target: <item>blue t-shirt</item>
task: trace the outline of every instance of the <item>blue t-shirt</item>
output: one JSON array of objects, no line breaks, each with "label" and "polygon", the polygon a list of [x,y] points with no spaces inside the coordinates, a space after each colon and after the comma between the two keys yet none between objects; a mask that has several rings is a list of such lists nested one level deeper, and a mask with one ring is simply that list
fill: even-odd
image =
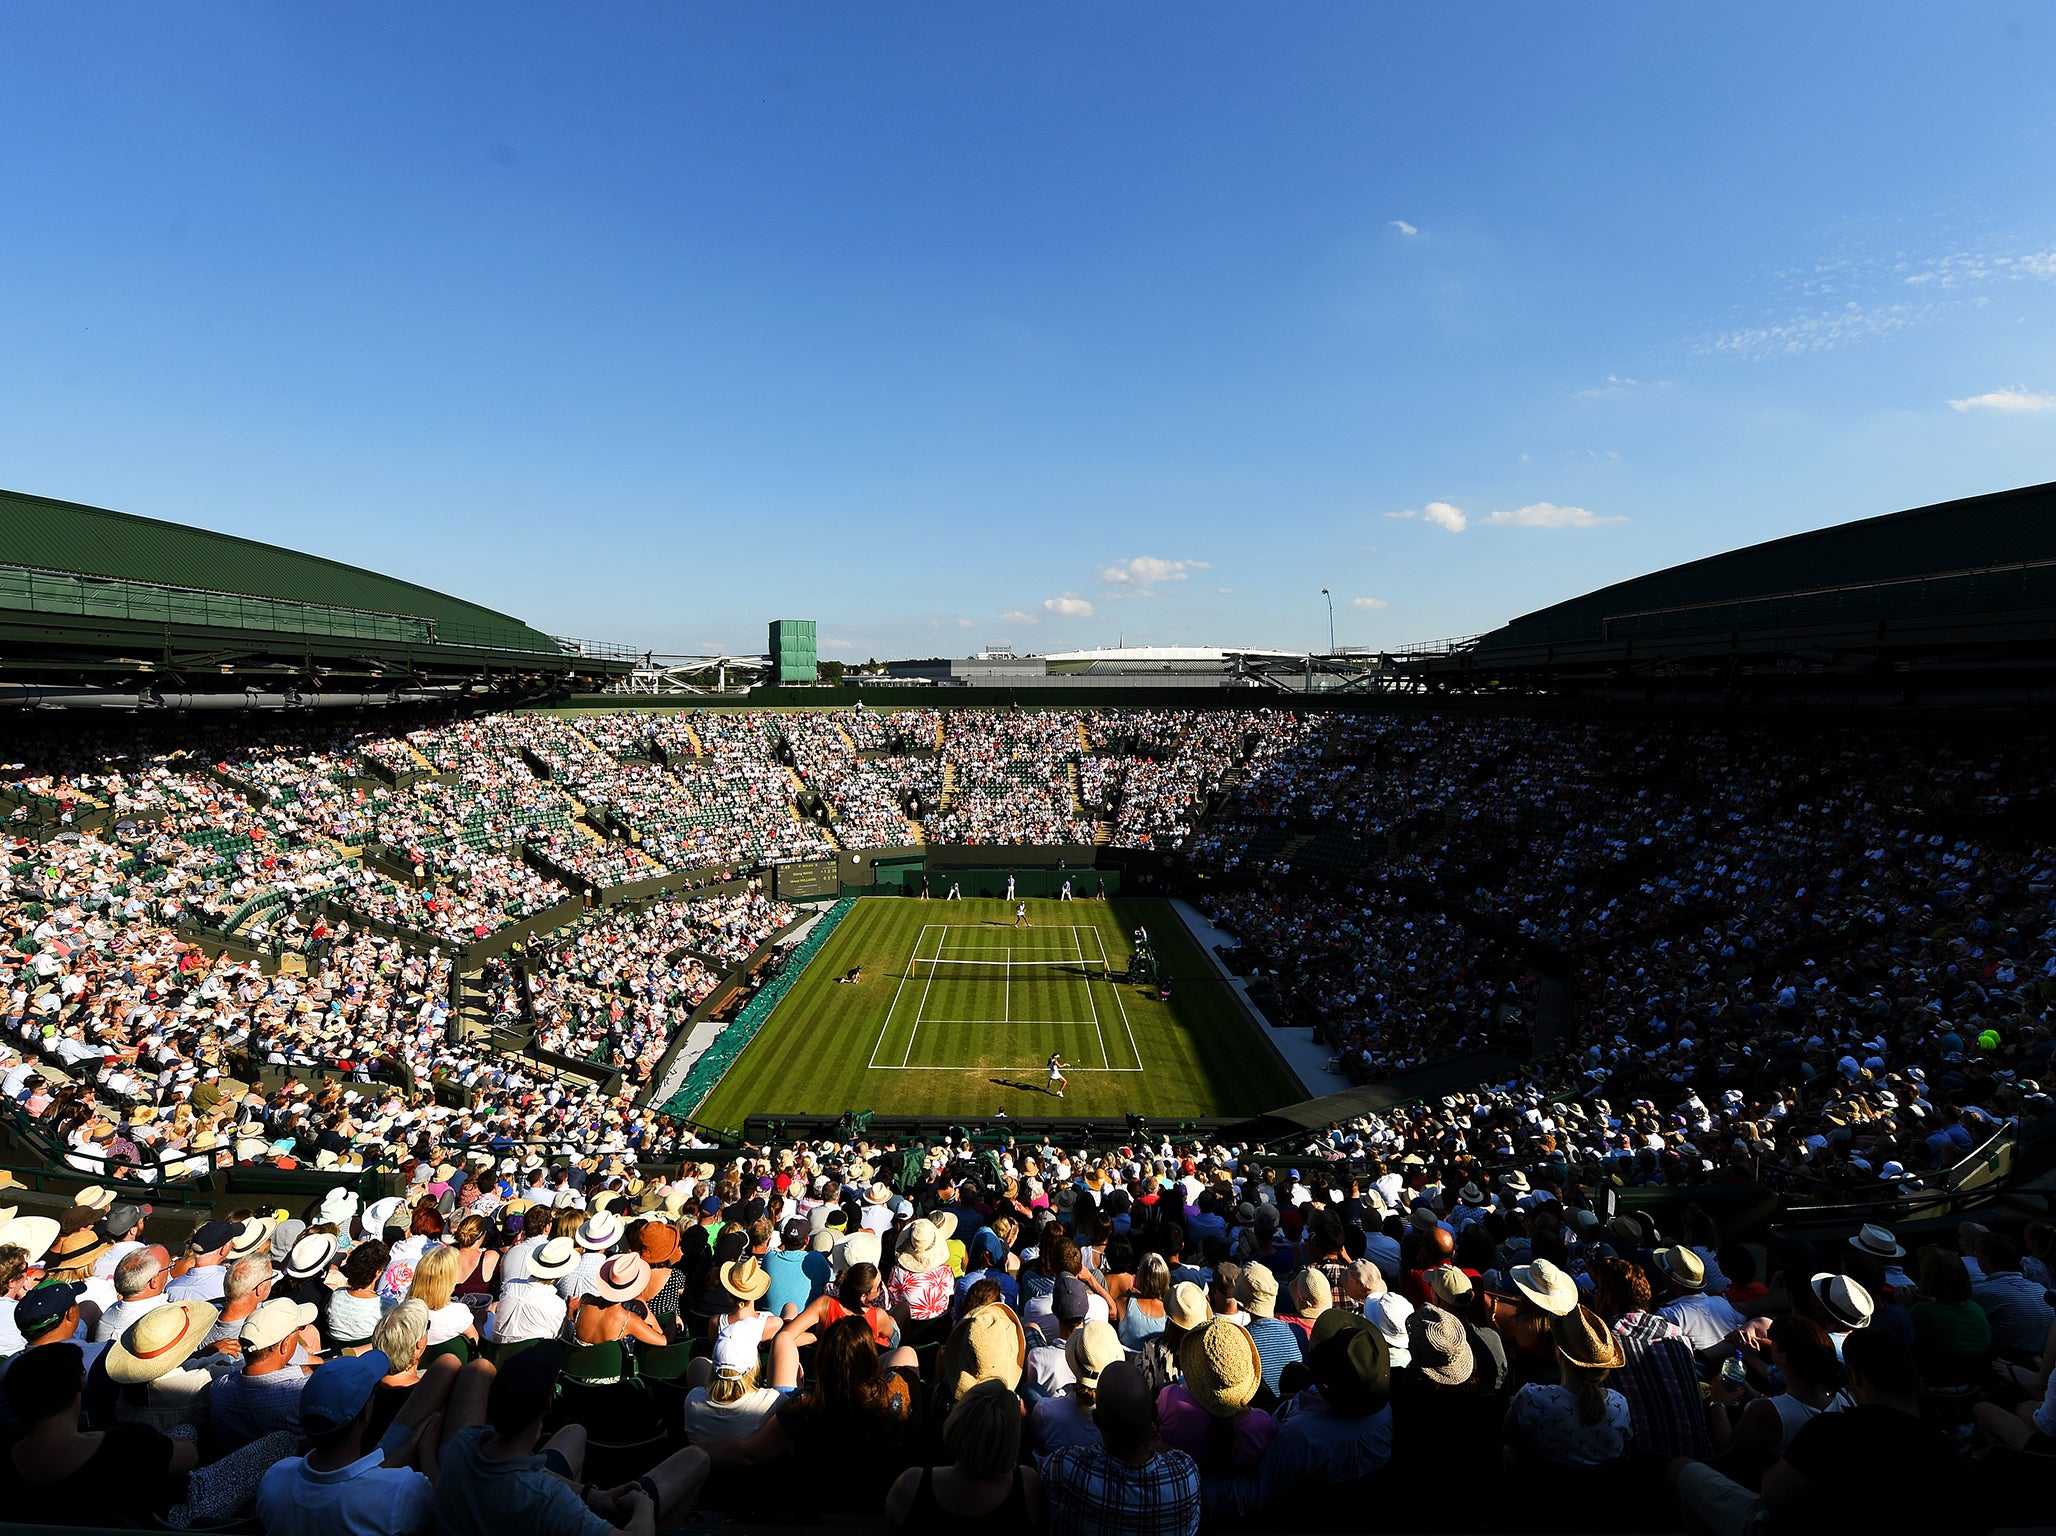
[{"label": "blue t-shirt", "polygon": [[770,1277],[770,1287],[762,1305],[764,1310],[775,1316],[789,1303],[802,1309],[825,1292],[831,1276],[828,1256],[808,1250],[780,1250],[769,1251],[764,1257],[764,1266]]}]

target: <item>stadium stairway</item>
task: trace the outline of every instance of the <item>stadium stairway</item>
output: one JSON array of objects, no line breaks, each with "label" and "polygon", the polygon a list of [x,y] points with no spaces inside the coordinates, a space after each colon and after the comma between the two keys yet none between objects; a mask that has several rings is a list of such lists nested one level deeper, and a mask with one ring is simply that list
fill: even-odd
[{"label": "stadium stairway", "polygon": [[1082,782],[1077,760],[1071,759],[1066,761],[1066,778],[1071,799],[1071,807],[1073,816],[1079,819],[1085,819],[1085,809],[1082,797]]},{"label": "stadium stairway", "polygon": [[409,741],[402,737],[402,742],[411,758],[422,768],[431,773],[436,772],[435,765]]},{"label": "stadium stairway", "polygon": [[1081,719],[1074,722],[1076,732],[1079,742],[1080,752],[1089,754],[1093,750],[1088,730],[1083,720]]},{"label": "stadium stairway", "polygon": [[[955,782],[955,764],[946,759],[943,765],[942,783],[938,803],[938,809],[948,811],[953,806]],[[940,726],[938,726],[938,738],[940,734]]]},{"label": "stadium stairway", "polygon": [[687,737],[691,744],[696,757],[705,758],[708,754],[690,719],[684,721]]},{"label": "stadium stairway", "polygon": [[1111,843],[1114,833],[1114,825],[1111,821],[1100,820],[1094,822],[1094,835],[1093,839],[1095,847],[1105,847]]},{"label": "stadium stairway", "polygon": [[[466,1039],[487,1037],[494,1033],[491,1005],[483,981],[483,972],[482,968],[458,974],[453,987],[453,1016],[459,1035]],[[524,1036],[521,1044],[527,1044]]]},{"label": "stadium stairway", "polygon": [[833,724],[837,734],[845,746],[849,749],[854,757],[859,750],[853,738],[839,720]]},{"label": "stadium stairway", "polygon": [[909,829],[911,846],[926,846],[928,840],[923,822],[915,818],[905,818]]},{"label": "stadium stairway", "polygon": [[945,744],[945,736],[942,713],[938,710],[936,722],[934,746],[934,750],[939,753],[943,751]]}]

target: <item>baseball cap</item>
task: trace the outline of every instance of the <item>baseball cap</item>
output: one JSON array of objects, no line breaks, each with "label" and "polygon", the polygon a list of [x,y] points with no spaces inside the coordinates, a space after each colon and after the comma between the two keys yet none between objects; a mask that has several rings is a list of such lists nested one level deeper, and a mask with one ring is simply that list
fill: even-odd
[{"label": "baseball cap", "polygon": [[719,1197],[710,1195],[701,1201],[699,1208],[702,1215],[718,1215],[722,1209],[722,1202]]},{"label": "baseball cap", "polygon": [[1090,1313],[1090,1293],[1084,1282],[1075,1276],[1066,1274],[1057,1277],[1053,1288],[1052,1309],[1059,1322],[1084,1320]]},{"label": "baseball cap", "polygon": [[118,1240],[125,1239],[152,1213],[154,1208],[148,1204],[117,1203],[108,1210],[101,1222],[102,1229],[108,1237]]},{"label": "baseball cap", "polygon": [[204,1223],[195,1230],[190,1241],[191,1250],[198,1253],[208,1253],[225,1248],[240,1235],[242,1226],[214,1218]]},{"label": "baseball cap", "polygon": [[37,1335],[59,1322],[76,1304],[86,1288],[83,1284],[47,1282],[29,1291],[16,1305],[14,1319],[17,1330],[26,1337]]},{"label": "baseball cap", "polygon": [[318,1442],[347,1427],[365,1407],[378,1383],[391,1371],[390,1361],[383,1352],[375,1349],[353,1356],[343,1356],[320,1365],[307,1380],[300,1397],[299,1415],[304,1429]]}]

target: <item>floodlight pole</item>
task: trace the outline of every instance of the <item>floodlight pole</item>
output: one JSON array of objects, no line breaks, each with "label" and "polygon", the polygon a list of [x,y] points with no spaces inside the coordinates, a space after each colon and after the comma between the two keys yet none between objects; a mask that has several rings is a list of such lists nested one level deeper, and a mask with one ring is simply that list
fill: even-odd
[{"label": "floodlight pole", "polygon": [[1329,589],[1324,587],[1320,590],[1327,602],[1330,643],[1329,655],[1332,657],[1335,653],[1334,619],[1333,612],[1332,595]]}]

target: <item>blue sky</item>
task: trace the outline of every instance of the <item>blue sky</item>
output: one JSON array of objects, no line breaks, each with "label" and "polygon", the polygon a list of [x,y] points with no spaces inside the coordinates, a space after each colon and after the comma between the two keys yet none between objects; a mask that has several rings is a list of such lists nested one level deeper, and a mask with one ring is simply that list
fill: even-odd
[{"label": "blue sky", "polygon": [[2056,11],[2020,5],[1397,6],[814,4],[100,6],[0,8],[0,485],[253,535],[368,565],[503,607],[551,630],[668,649],[761,646],[766,618],[815,616],[829,656],[959,653],[989,639],[1042,650],[1115,642],[1325,645],[1327,585],[1343,643],[1390,644],[1475,631],[1607,581],[1779,534],[2056,475]]}]

